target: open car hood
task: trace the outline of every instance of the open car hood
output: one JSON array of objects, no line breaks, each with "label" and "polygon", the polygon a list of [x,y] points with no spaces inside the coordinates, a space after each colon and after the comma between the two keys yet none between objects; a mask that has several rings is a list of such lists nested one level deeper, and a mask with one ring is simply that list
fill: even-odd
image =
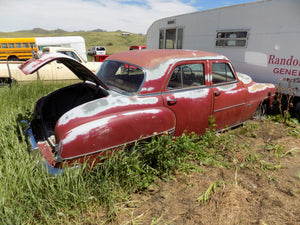
[{"label": "open car hood", "polygon": [[55,60],[59,60],[59,62],[64,64],[67,67],[80,79],[84,81],[89,81],[94,83],[97,85],[99,85],[108,90],[109,88],[91,71],[82,64],[74,59],[66,55],[59,53],[44,53],[46,54],[42,54],[39,58],[31,58],[21,65],[19,67],[23,72],[25,75],[31,74],[35,72],[42,67],[47,64]]}]

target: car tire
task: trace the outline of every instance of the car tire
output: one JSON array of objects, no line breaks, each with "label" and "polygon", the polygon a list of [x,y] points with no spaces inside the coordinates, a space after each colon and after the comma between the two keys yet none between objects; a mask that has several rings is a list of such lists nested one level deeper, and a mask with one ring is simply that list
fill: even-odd
[{"label": "car tire", "polygon": [[265,103],[261,102],[263,103],[260,103],[252,117],[253,119],[257,119],[261,120],[265,119],[267,111],[267,107]]}]

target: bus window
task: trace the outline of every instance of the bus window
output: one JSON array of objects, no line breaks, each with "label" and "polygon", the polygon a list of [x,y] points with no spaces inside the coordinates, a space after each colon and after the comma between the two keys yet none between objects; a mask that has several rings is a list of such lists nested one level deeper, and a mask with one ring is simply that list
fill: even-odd
[{"label": "bus window", "polygon": [[24,60],[28,59],[32,57],[32,52],[33,50],[36,54],[37,53],[37,49],[35,41],[35,38],[0,38],[0,47],[1,45],[0,52],[0,60],[6,60],[11,61],[20,60]]}]

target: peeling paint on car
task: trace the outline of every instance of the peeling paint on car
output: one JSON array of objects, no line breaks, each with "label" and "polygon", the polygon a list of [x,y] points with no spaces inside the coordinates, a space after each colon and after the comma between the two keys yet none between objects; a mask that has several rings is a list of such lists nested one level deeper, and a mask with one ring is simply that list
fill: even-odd
[{"label": "peeling paint on car", "polygon": [[108,97],[89,102],[77,107],[72,109],[65,114],[60,118],[58,122],[58,126],[67,124],[70,120],[83,118],[86,117],[91,117],[96,115],[100,113],[103,113],[108,110],[111,110],[116,107],[120,107],[134,105],[153,105],[157,103],[159,98],[155,97],[151,97],[143,98],[135,97],[135,98],[118,94],[114,92],[109,92],[111,93]]},{"label": "peeling paint on car", "polygon": [[146,114],[156,114],[160,112],[158,109],[150,109],[146,110],[138,110],[124,113],[121,115],[127,116],[131,115]]},{"label": "peeling paint on car", "polygon": [[177,98],[194,99],[204,98],[208,96],[209,92],[209,88],[202,88],[204,89],[195,90],[188,92],[180,92],[174,93],[174,97]]},{"label": "peeling paint on car", "polygon": [[237,73],[237,75],[239,79],[240,80],[245,84],[249,84],[253,81],[251,77],[245,74],[239,73]]},{"label": "peeling paint on car", "polygon": [[[22,70],[25,74],[29,74],[36,70],[40,67],[45,63],[50,62],[56,59],[56,58],[61,56],[61,54],[59,53],[52,53],[50,57],[49,56],[48,54],[42,54],[40,58],[36,59],[32,59],[25,62],[24,64],[20,65],[20,69],[22,69]],[[67,56],[64,57],[72,59],[71,57]]]},{"label": "peeling paint on car", "polygon": [[[224,91],[229,91],[234,89],[238,86],[237,85],[235,82],[234,84],[224,85],[216,87],[217,90]],[[234,93],[236,93],[235,91]]]},{"label": "peeling paint on car", "polygon": [[247,89],[250,91],[248,92],[253,93],[264,90],[268,88],[272,88],[273,87],[274,89],[275,85],[271,84],[264,84],[260,83],[256,83],[254,84]]},{"label": "peeling paint on car", "polygon": [[[87,135],[88,138],[90,130],[96,129],[100,131],[101,129],[101,133],[105,133],[110,131],[109,130],[106,126],[109,122],[112,119],[116,117],[116,115],[114,115],[112,116],[106,117],[81,125],[71,130],[67,133],[66,137],[62,140],[63,144],[66,144],[71,142],[77,138],[81,135]],[[89,139],[87,138],[86,138],[87,140]]]}]

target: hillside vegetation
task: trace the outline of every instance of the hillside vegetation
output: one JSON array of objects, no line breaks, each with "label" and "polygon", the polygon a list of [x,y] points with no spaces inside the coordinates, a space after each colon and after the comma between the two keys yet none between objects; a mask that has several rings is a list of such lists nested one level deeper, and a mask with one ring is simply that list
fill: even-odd
[{"label": "hillside vegetation", "polygon": [[130,45],[146,45],[146,35],[131,33],[128,35],[122,35],[123,31],[115,31],[111,32],[101,31],[102,32],[96,31],[80,31],[68,32],[61,30],[48,31],[41,29],[34,29],[29,31],[7,32],[0,32],[0,38],[26,37],[39,37],[70,36],[81,36],[85,39],[87,51],[91,46],[103,46],[107,49],[107,54],[112,54],[117,52],[129,50]]}]

